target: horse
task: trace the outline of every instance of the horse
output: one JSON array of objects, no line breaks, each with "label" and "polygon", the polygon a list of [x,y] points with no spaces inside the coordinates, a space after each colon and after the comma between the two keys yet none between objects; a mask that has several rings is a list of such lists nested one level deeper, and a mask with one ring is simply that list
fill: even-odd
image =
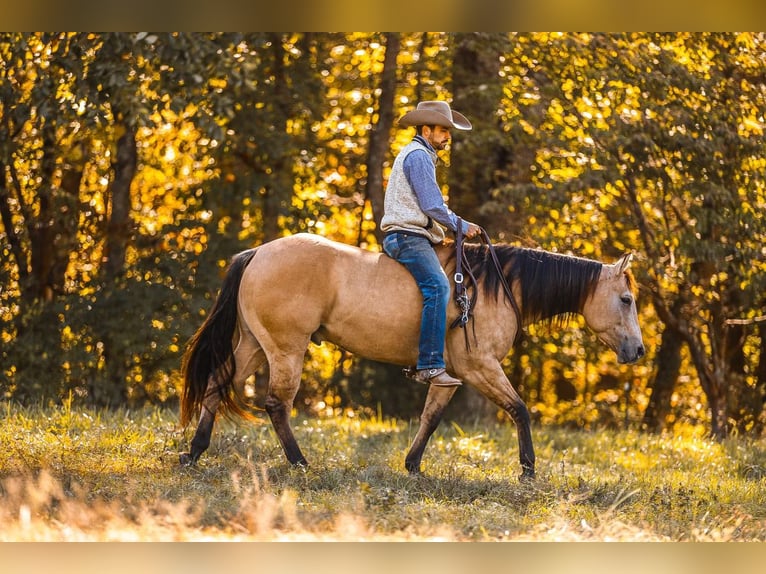
[{"label": "horse", "polygon": [[[183,387],[180,420],[184,427],[198,416],[198,424],[188,452],[180,455],[181,465],[195,464],[209,445],[217,410],[229,416],[251,417],[242,400],[245,382],[265,362],[268,366],[268,387],[264,405],[287,460],[294,465],[308,465],[294,435],[289,421],[309,343],[327,341],[364,358],[405,366],[416,364],[422,302],[416,283],[405,267],[383,253],[336,242],[314,234],[301,233],[276,239],[233,256],[218,295],[206,319],[189,341],[182,362]],[[470,341],[462,329],[448,329],[445,345],[447,372],[473,387],[509,414],[516,426],[522,479],[535,478],[535,456],[527,407],[500,366],[523,327],[539,321],[563,322],[577,313],[604,344],[615,352],[619,363],[634,363],[645,354],[636,308],[636,282],[629,268],[632,255],[626,254],[612,264],[537,249],[465,243],[464,258],[475,281]],[[419,475],[424,451],[457,387],[429,386],[416,435],[405,458],[405,470]],[[447,275],[456,269],[455,247],[445,244],[434,246]],[[448,309],[448,323],[460,317],[458,307],[453,300]],[[507,296],[502,283],[511,287]]]}]

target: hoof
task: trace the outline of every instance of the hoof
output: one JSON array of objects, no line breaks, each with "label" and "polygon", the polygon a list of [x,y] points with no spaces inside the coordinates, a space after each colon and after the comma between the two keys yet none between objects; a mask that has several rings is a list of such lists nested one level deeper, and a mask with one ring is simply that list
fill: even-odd
[{"label": "hoof", "polygon": [[190,453],[182,453],[179,455],[179,459],[180,465],[185,467],[192,466],[194,465],[196,461],[191,457]]},{"label": "hoof", "polygon": [[524,469],[522,473],[519,477],[520,482],[531,482],[535,480],[535,471],[532,469]]},{"label": "hoof", "polygon": [[406,469],[409,475],[414,477],[418,477],[423,476],[423,472],[421,470],[420,466],[412,466],[406,465]]}]

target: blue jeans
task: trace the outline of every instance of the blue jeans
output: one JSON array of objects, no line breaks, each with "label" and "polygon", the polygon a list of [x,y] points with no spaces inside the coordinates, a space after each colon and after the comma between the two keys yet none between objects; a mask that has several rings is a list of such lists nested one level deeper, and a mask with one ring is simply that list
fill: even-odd
[{"label": "blue jeans", "polygon": [[383,247],[385,253],[405,266],[413,276],[423,296],[423,304],[418,357],[416,369],[445,368],[444,349],[446,332],[447,310],[450,294],[450,283],[442,268],[431,242],[427,238],[397,233],[393,233],[384,238]]}]

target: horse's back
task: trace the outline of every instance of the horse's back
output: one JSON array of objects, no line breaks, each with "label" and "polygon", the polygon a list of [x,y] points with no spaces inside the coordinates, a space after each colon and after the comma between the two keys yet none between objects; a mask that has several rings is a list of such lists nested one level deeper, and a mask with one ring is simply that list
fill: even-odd
[{"label": "horse's back", "polygon": [[272,241],[261,246],[251,267],[257,268],[257,274],[262,282],[274,285],[273,280],[280,279],[279,285],[286,288],[289,281],[291,291],[303,290],[314,293],[321,298],[329,296],[336,297],[344,293],[351,295],[355,289],[364,290],[365,283],[372,281],[393,284],[407,277],[403,268],[384,254],[331,240],[322,236],[305,233],[300,233]]},{"label": "horse's back", "polygon": [[243,275],[239,298],[240,312],[244,321],[262,344],[272,342],[281,349],[295,344],[295,352],[311,337],[325,339],[368,358],[393,362],[409,363],[416,345],[422,301],[414,281],[404,267],[384,254],[333,241],[321,236],[303,233],[278,239],[261,246]]}]

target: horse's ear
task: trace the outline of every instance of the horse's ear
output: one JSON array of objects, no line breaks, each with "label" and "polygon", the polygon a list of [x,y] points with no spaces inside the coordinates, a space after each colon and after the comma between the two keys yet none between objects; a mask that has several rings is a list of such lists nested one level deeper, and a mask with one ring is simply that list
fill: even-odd
[{"label": "horse's ear", "polygon": [[622,273],[629,268],[633,257],[633,253],[625,253],[615,264],[618,270],[618,273]]}]

